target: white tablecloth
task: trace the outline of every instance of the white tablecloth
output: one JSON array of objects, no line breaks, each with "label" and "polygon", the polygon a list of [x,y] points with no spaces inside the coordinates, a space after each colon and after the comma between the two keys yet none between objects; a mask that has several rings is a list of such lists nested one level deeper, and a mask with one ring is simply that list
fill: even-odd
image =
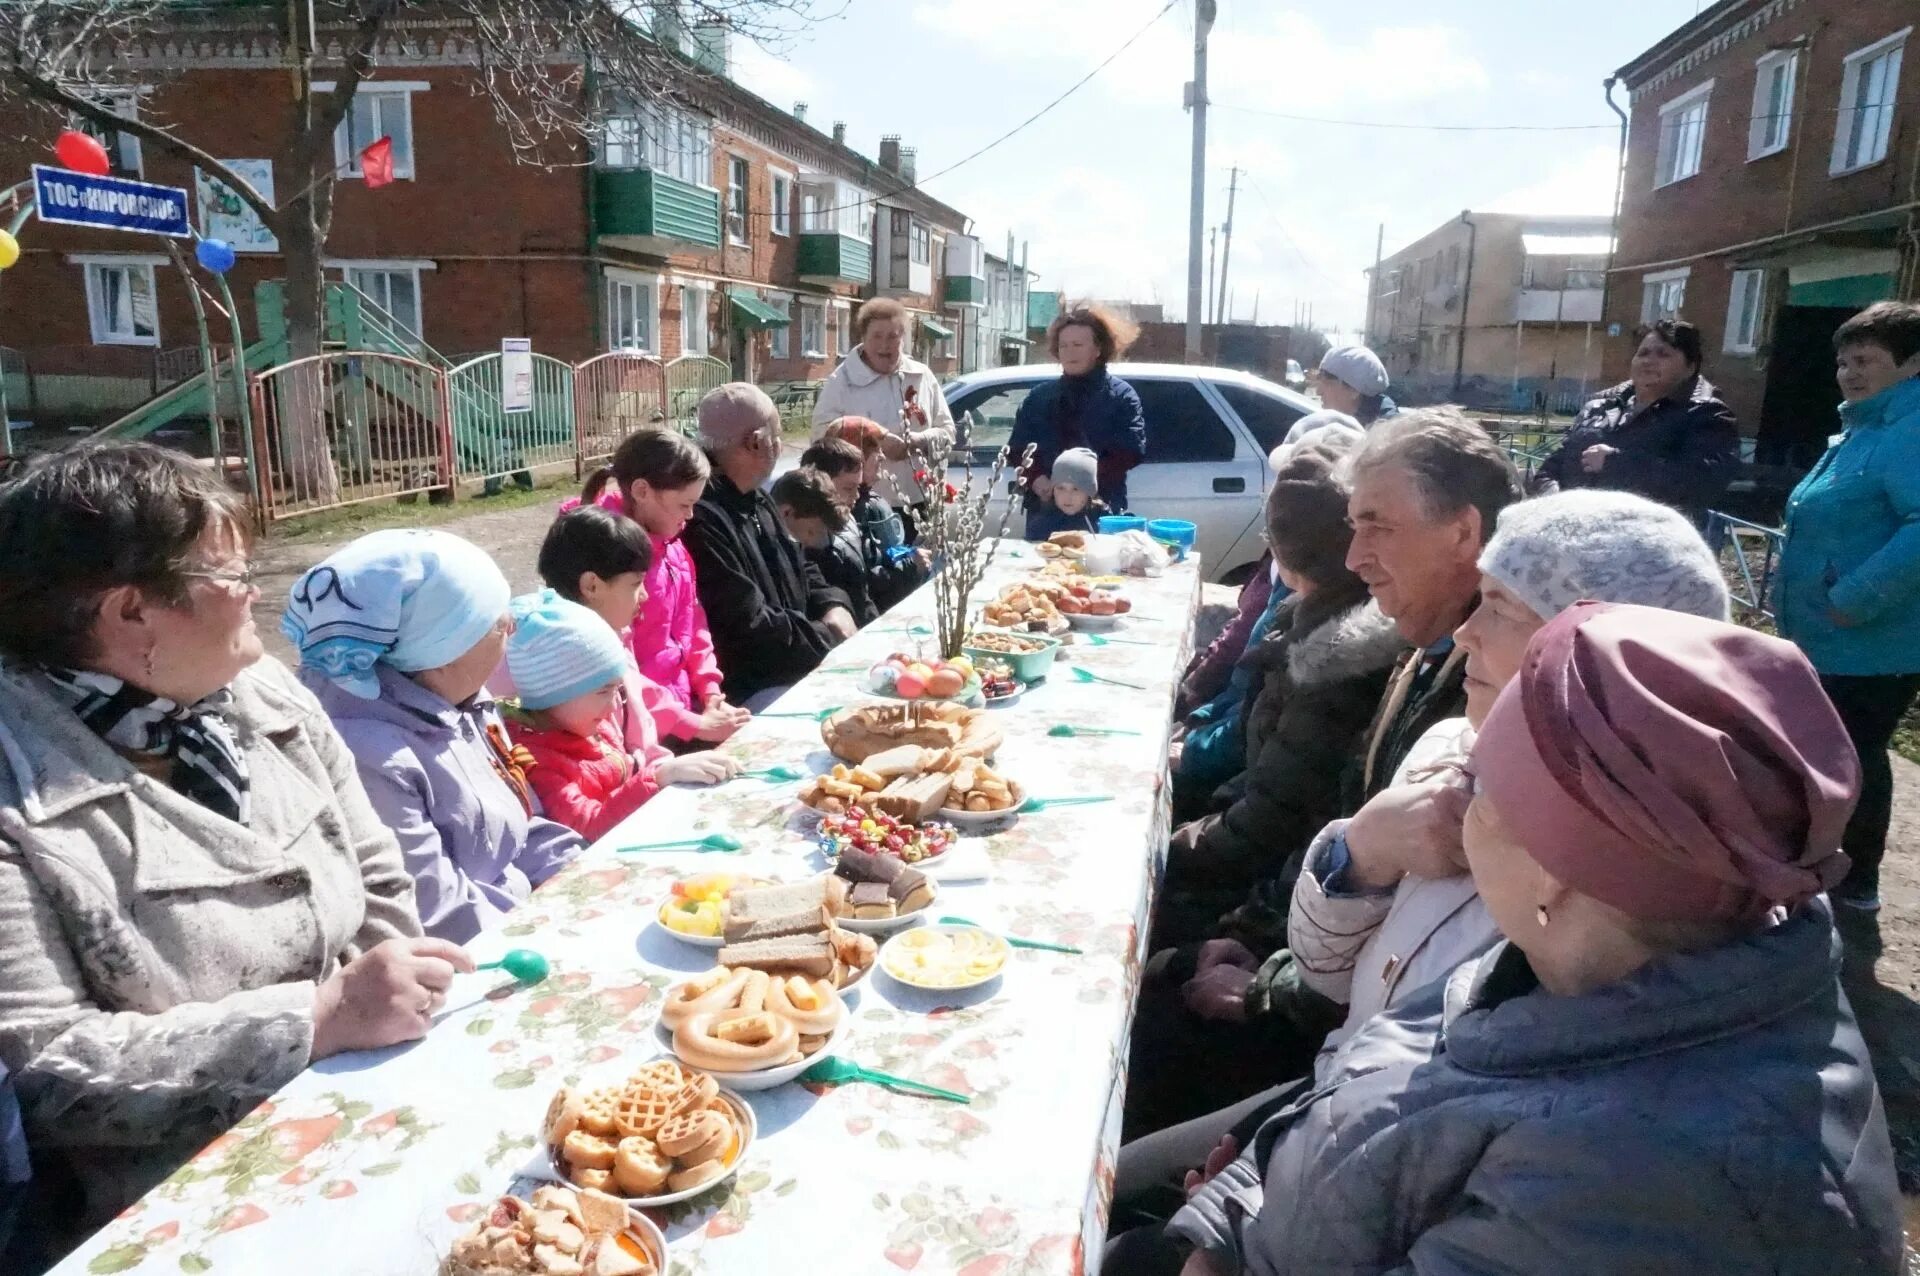
[{"label": "white tablecloth", "polygon": [[[1111,794],[1115,801],[1030,815],[984,842],[993,867],[987,882],[944,886],[935,908],[1019,935],[1082,946],[1084,957],[1018,949],[1001,978],[971,994],[919,994],[876,974],[853,995],[847,1058],[973,1096],[967,1107],[858,1085],[816,1091],[796,1084],[750,1096],[761,1131],[736,1180],[655,1216],[669,1235],[673,1273],[920,1273],[1036,1276],[1097,1268],[1116,1156],[1128,1029],[1154,872],[1168,830],[1163,775],[1173,694],[1188,652],[1199,574],[1193,563],[1127,586],[1136,611],[1112,636],[1156,645],[1076,644],[1045,682],[994,714],[1007,731],[997,764],[1038,796]],[[452,1240],[536,1155],[536,1130],[554,1088],[584,1076],[596,1084],[661,1051],[653,1028],[663,989],[713,960],[652,925],[657,906],[676,877],[720,868],[793,879],[822,865],[790,798],[795,785],[741,780],[712,790],[668,789],[536,894],[505,928],[471,945],[482,962],[518,945],[542,951],[554,967],[544,984],[517,989],[488,974],[463,979],[430,1037],[406,1047],[328,1059],[301,1076],[74,1254],[59,1273],[323,1271],[366,1275],[432,1272]],[[931,591],[924,589],[829,656],[827,664],[773,707],[782,712],[854,703],[868,663],[930,639]],[[811,720],[759,719],[726,747],[757,765],[830,763]],[[749,844],[744,854],[616,854],[615,847],[722,830]],[[1029,548],[998,560],[985,591],[1039,565]],[[1130,728],[1139,736],[1050,738],[1054,723]],[[1074,665],[1136,684],[1142,691],[1073,679]]]}]

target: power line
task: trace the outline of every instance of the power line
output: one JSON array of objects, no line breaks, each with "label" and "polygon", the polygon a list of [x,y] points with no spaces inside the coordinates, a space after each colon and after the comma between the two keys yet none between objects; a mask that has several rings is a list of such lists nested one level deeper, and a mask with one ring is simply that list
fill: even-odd
[{"label": "power line", "polygon": [[1248,175],[1247,186],[1257,195],[1273,223],[1297,258],[1324,285],[1337,290],[1338,284],[1326,273],[1322,267],[1305,253],[1280,218],[1272,203],[1265,194],[1263,188]]},{"label": "power line", "polygon": [[1464,125],[1408,123],[1343,119],[1302,115],[1216,102],[1211,104],[1216,109],[1298,122],[1372,129],[1441,132],[1563,132],[1615,130],[1616,124],[1562,125],[1528,125],[1522,124]]}]

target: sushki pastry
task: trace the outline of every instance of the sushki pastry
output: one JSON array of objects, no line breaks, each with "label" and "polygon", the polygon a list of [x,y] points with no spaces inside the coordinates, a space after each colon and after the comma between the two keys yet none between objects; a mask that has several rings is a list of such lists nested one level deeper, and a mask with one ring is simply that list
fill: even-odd
[{"label": "sushki pastry", "polygon": [[544,1125],[544,1137],[557,1165],[575,1185],[592,1186],[630,1198],[647,1198],[700,1186],[723,1176],[739,1157],[746,1133],[734,1109],[720,1094],[716,1079],[671,1059],[659,1059],[642,1066],[620,1085],[588,1092],[563,1087],[551,1100]]},{"label": "sushki pastry", "polygon": [[533,1191],[531,1203],[512,1196],[501,1196],[478,1223],[457,1241],[440,1268],[441,1276],[520,1276],[527,1273],[548,1276],[652,1276],[659,1271],[654,1256],[634,1231],[626,1203],[602,1191],[547,1185]]},{"label": "sushki pastry", "polygon": [[716,1073],[759,1071],[799,1062],[818,1052],[845,1019],[845,1006],[831,981],[797,975],[775,977],[764,971],[720,966],[671,990],[661,1011],[660,1022],[672,1031],[674,1052],[683,1062]]}]

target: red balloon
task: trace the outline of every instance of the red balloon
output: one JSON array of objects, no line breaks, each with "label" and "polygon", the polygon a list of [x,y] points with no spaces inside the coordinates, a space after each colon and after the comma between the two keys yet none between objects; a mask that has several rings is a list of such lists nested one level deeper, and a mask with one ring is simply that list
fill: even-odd
[{"label": "red balloon", "polygon": [[62,167],[73,171],[102,176],[109,175],[111,167],[106,150],[96,138],[77,130],[67,130],[60,135],[55,144],[55,154]]}]

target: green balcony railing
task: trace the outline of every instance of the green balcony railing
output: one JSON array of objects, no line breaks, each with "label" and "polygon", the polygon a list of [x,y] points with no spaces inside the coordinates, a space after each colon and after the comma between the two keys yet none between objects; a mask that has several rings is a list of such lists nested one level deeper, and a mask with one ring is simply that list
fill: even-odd
[{"label": "green balcony railing", "polygon": [[631,236],[717,249],[721,243],[721,213],[719,192],[653,171],[642,169],[606,169],[598,173],[595,183],[595,218],[600,235]]},{"label": "green balcony railing", "polygon": [[946,281],[943,300],[950,304],[985,304],[987,293],[986,282],[983,278],[959,275],[948,275]]},{"label": "green balcony railing", "polygon": [[834,282],[869,283],[873,277],[872,246],[858,238],[835,232],[802,232],[798,248],[798,274],[804,279]]}]

